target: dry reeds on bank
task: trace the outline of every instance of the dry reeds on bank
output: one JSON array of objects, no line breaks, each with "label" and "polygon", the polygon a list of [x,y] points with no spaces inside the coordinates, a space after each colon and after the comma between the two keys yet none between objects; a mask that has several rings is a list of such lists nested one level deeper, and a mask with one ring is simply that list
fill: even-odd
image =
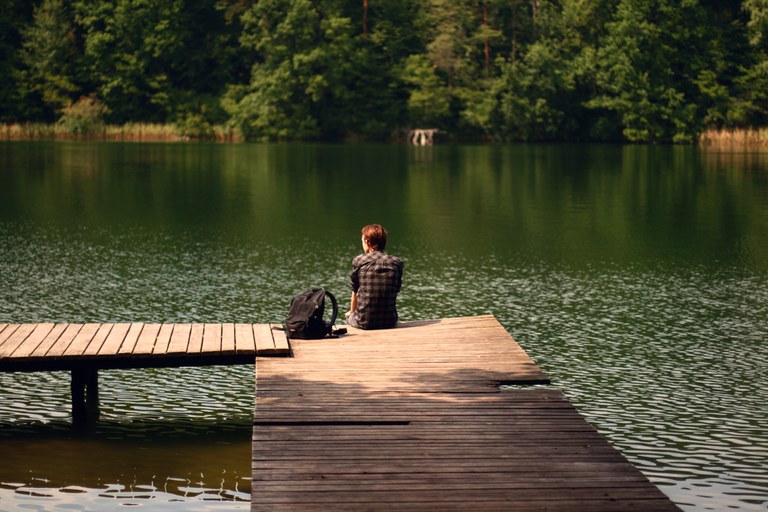
[{"label": "dry reeds on bank", "polygon": [[718,148],[743,148],[748,149],[768,148],[768,128],[737,128],[735,129],[711,129],[704,132],[699,136],[699,144],[703,146]]},{"label": "dry reeds on bank", "polygon": [[[0,140],[17,141],[46,140],[84,140],[130,142],[181,142],[195,140],[186,135],[174,124],[128,123],[124,125],[105,125],[97,131],[87,134],[75,134],[58,124],[32,123],[15,123],[11,124],[0,124]],[[235,129],[222,126],[212,126],[212,136],[206,139],[218,142],[241,142],[242,138]]]}]

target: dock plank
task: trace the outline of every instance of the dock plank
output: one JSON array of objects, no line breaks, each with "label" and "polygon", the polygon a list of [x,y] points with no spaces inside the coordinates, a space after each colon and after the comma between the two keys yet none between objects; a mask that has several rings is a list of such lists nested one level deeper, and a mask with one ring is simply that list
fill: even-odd
[{"label": "dock plank", "polygon": [[135,345],[132,354],[135,356],[148,356],[152,354],[161,326],[160,324],[154,323],[150,324],[144,324],[143,328]]},{"label": "dock plank", "polygon": [[237,354],[245,352],[249,353],[251,352],[255,353],[255,345],[253,328],[251,324],[243,324],[239,323],[235,325],[235,346]]},{"label": "dock plank", "polygon": [[191,324],[175,324],[173,330],[166,354],[178,354],[186,352],[190,337],[191,329]]},{"label": "dock plank", "polygon": [[235,325],[232,323],[224,323],[222,327],[222,343],[221,350],[223,354],[233,354],[236,352],[235,333]]},{"label": "dock plank", "polygon": [[115,324],[99,324],[98,328],[87,347],[82,351],[82,357],[89,359],[95,358],[99,353],[105,341],[111,332]]},{"label": "dock plank", "polygon": [[171,341],[171,337],[174,330],[174,324],[162,324],[159,330],[155,344],[152,352],[154,356],[163,355],[167,354],[169,345]]},{"label": "dock plank", "polygon": [[144,327],[144,323],[131,323],[128,331],[121,345],[117,352],[118,355],[132,355],[134,351],[135,346]]},{"label": "dock plank", "polygon": [[93,323],[88,323],[83,325],[83,326],[74,338],[62,355],[68,357],[81,356],[88,347],[101,326],[101,324]]},{"label": "dock plank", "polygon": [[273,336],[274,345],[276,350],[280,353],[286,353],[290,351],[290,347],[287,335],[282,325],[278,324],[270,324]]},{"label": "dock plank", "polygon": [[253,324],[253,331],[255,346],[255,353],[258,355],[273,355],[277,352],[275,345],[271,328],[269,324]]},{"label": "dock plank", "polygon": [[37,325],[38,324],[21,324],[18,328],[13,331],[0,347],[0,358],[9,357],[22,342],[33,332]]},{"label": "dock plank", "polygon": [[65,329],[52,346],[48,350],[45,355],[46,358],[61,358],[82,328],[84,324],[67,324]]},{"label": "dock plank", "polygon": [[213,352],[221,350],[222,340],[222,324],[209,324],[204,325],[203,345],[201,350],[204,352]]},{"label": "dock plank", "polygon": [[3,328],[0,332],[0,350],[5,342],[15,330],[19,328],[20,324],[3,324]]},{"label": "dock plank", "polygon": [[190,338],[187,349],[187,353],[194,354],[200,353],[202,350],[204,331],[204,324],[196,323],[191,325]]},{"label": "dock plank", "polygon": [[37,325],[34,329],[12,353],[8,354],[9,357],[28,357],[54,328],[56,324],[52,323],[42,323]]},{"label": "dock plank", "polygon": [[117,354],[131,326],[131,323],[115,323],[103,343],[98,353],[100,355],[112,355]]},{"label": "dock plank", "polygon": [[29,358],[44,357],[53,345],[58,342],[61,335],[67,328],[68,324],[56,324],[48,334],[28,356]]}]

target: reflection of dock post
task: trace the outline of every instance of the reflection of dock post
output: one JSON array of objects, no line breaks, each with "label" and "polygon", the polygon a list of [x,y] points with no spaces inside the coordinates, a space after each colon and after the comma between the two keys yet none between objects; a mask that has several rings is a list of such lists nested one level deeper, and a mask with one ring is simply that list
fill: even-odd
[{"label": "reflection of dock post", "polygon": [[99,415],[98,372],[96,368],[73,368],[71,374],[72,419],[75,426],[81,426],[98,420]]},{"label": "reflection of dock post", "polygon": [[409,131],[408,139],[413,145],[422,146],[429,146],[433,145],[434,141],[434,135],[440,131],[437,129],[413,129]]}]

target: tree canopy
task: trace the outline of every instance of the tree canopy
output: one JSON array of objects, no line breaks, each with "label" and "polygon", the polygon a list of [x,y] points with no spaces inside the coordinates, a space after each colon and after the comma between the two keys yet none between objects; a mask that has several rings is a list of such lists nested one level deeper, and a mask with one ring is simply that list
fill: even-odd
[{"label": "tree canopy", "polygon": [[229,125],[248,139],[386,139],[409,127],[437,128],[452,137],[502,141],[581,141],[690,142],[705,128],[764,126],[768,123],[768,2],[761,0],[718,2],[711,0],[79,0],[4,0],[0,20],[0,122],[56,122],[85,100],[109,122],[194,123]]}]

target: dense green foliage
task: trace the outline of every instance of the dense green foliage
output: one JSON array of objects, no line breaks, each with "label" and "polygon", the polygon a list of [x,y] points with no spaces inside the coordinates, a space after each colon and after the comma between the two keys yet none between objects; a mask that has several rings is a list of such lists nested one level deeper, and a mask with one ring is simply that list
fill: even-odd
[{"label": "dense green foliage", "polygon": [[235,127],[248,139],[385,139],[411,127],[438,128],[449,136],[498,140],[587,140],[655,142],[689,142],[705,128],[760,126],[768,125],[768,0],[717,1],[709,0],[395,0],[1,0],[0,19],[0,122],[71,122],[95,111],[98,123],[175,123],[192,136],[205,137],[213,124]]}]

